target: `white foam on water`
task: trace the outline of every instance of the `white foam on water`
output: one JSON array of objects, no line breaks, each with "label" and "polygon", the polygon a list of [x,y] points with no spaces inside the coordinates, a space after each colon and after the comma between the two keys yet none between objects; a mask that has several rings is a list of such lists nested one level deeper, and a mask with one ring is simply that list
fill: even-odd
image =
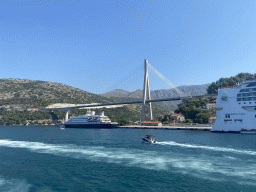
[{"label": "white foam on water", "polygon": [[254,156],[256,155],[256,151],[242,150],[229,148],[219,147],[204,146],[200,145],[185,144],[173,142],[174,141],[168,141],[164,142],[156,142],[156,144],[164,145],[179,146],[179,147],[192,148],[202,149],[215,151],[226,152],[230,152],[239,154],[254,155]]},{"label": "white foam on water", "polygon": [[31,185],[29,184],[24,180],[17,179],[13,178],[9,178],[1,176],[0,177],[0,191],[11,192],[28,192],[30,189]]},{"label": "white foam on water", "polygon": [[226,156],[224,155],[223,157],[230,159],[236,160],[237,158],[230,156]]},{"label": "white foam on water", "polygon": [[112,163],[121,163],[127,165],[133,166],[137,166],[149,169],[167,169],[165,162],[158,157],[156,153],[152,152],[148,152],[140,150],[131,150],[115,148],[111,148],[111,149],[103,147],[92,147],[68,145],[62,145],[46,144],[38,142],[17,141],[5,140],[0,140],[0,146],[16,148],[24,148],[34,152],[51,154],[76,158],[84,158],[93,161],[102,161]]},{"label": "white foam on water", "polygon": [[[204,179],[224,181],[226,177],[240,177],[239,182],[251,181],[256,183],[256,163],[247,161],[246,163],[238,164],[231,164],[237,160],[226,158],[230,156],[216,156],[218,157],[203,155],[177,153],[172,151],[169,151],[164,153],[153,151],[149,151],[134,149],[117,148],[95,147],[88,146],[64,145],[47,144],[38,142],[18,141],[4,140],[0,140],[0,146],[4,147],[21,148],[27,149],[33,152],[44,153],[73,158],[86,159],[91,161],[95,161],[120,164],[127,166],[138,167],[146,169],[161,170],[176,172],[187,174]],[[193,145],[187,144],[180,144],[173,142],[157,142],[157,144],[168,145],[175,145],[184,147],[199,148],[210,150],[225,151],[253,155],[253,151],[248,152],[248,151],[223,148]]]}]

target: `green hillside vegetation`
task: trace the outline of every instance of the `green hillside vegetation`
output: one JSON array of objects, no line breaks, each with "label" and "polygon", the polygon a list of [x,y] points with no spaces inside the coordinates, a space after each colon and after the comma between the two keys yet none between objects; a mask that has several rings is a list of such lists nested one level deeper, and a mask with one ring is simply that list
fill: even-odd
[{"label": "green hillside vegetation", "polygon": [[[41,111],[29,111],[25,110],[21,111],[14,110],[7,110],[6,108],[7,104],[10,109],[14,107],[31,108],[36,108],[45,107],[51,104],[58,103],[84,104],[97,103],[105,103],[120,102],[121,99],[115,98],[107,98],[65,85],[57,83],[42,81],[38,81],[19,79],[0,79],[0,125],[26,124],[28,120],[30,124],[48,124],[52,123],[52,120],[60,120],[64,119],[65,113],[64,111],[55,111],[49,114],[49,113]],[[104,109],[106,115],[113,121],[118,121],[121,125],[126,124],[140,120],[141,106],[140,104],[131,106],[132,105],[116,108],[108,108]],[[78,109],[70,110],[69,117],[82,115],[86,114],[86,110]],[[155,106],[153,107],[154,115],[164,114],[163,110]],[[92,109],[98,114],[103,110],[101,109]]]},{"label": "green hillside vegetation", "polygon": [[228,78],[220,78],[218,81],[211,83],[207,89],[207,93],[210,94],[217,94],[218,92],[218,88],[231,87],[232,87],[238,83],[240,83],[247,79],[249,80],[254,78],[256,74],[246,73],[240,73],[236,75],[236,76]]},{"label": "green hillside vegetation", "polygon": [[205,105],[208,103],[214,103],[214,100],[216,100],[216,97],[214,97],[207,99],[199,98],[198,100],[194,100],[190,101],[191,100],[186,100],[185,103],[182,103],[178,105],[178,109],[174,111],[176,112],[174,113],[182,113],[185,117],[185,122],[189,123],[191,122],[195,123],[204,124],[208,123],[208,119],[211,117],[215,117],[216,115],[216,114],[215,110],[209,109],[204,109]]},{"label": "green hillside vegetation", "polygon": [[68,86],[63,84],[43,81],[37,81],[18,79],[0,79],[0,106],[4,105],[19,104],[38,106],[46,106],[50,104],[57,103],[70,103],[74,104],[87,103],[94,103],[92,102],[103,103],[110,102],[111,100],[107,98],[102,97],[95,94],[92,94],[82,90]]},{"label": "green hillside vegetation", "polygon": [[45,123],[49,124],[52,123],[52,116],[49,114],[45,112],[39,111],[33,111],[35,112],[25,110],[23,111],[12,110],[10,111],[4,110],[0,110],[0,125],[10,125],[19,124],[23,125],[27,123],[28,120],[30,123],[31,124],[35,124],[33,123],[40,124],[36,121],[41,120],[48,120]]}]

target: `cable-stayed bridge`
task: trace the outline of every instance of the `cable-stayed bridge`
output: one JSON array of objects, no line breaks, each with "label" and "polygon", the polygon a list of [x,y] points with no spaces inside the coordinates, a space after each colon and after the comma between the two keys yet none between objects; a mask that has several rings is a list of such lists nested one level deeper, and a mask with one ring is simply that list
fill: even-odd
[{"label": "cable-stayed bridge", "polygon": [[175,87],[171,82],[160,73],[151,65],[149,64],[147,60],[145,60],[144,63],[144,75],[143,92],[143,96],[142,100],[132,101],[117,102],[109,103],[102,103],[80,104],[53,104],[48,106],[44,108],[39,109],[47,112],[51,112],[54,110],[62,110],[66,111],[65,117],[65,121],[69,120],[68,119],[69,110],[81,108],[91,108],[116,107],[120,107],[124,105],[135,104],[142,104],[141,118],[141,122],[145,120],[145,112],[146,107],[148,107],[150,120],[154,119],[153,118],[153,115],[151,103],[156,102],[169,101],[173,101],[184,100],[188,99],[192,100],[196,99],[200,97],[206,98],[211,97],[217,95],[205,95],[187,96],[183,93],[178,89],[176,88],[177,95],[184,95],[186,96],[180,96],[167,98],[153,99],[151,97],[151,93],[149,83],[149,77],[148,72],[149,66],[152,71],[164,81],[167,85],[171,87]]}]

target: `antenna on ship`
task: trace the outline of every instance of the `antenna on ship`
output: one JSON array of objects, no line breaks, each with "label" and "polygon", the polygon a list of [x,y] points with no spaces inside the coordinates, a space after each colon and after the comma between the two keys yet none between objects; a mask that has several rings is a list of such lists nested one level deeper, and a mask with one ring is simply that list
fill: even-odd
[{"label": "antenna on ship", "polygon": [[90,108],[87,108],[87,112],[86,115],[91,115],[91,111]]}]

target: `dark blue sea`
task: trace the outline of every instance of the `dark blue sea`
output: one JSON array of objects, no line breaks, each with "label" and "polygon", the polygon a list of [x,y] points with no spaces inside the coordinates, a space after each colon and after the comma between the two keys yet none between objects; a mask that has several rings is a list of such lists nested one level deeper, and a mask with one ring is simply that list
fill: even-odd
[{"label": "dark blue sea", "polygon": [[[206,191],[233,191],[256,192],[256,135],[230,134],[213,133],[206,131],[166,130],[126,129],[62,129],[51,126],[0,126],[0,191],[21,192],[42,192],[105,191]],[[155,135],[157,144],[148,144],[142,143],[141,137],[147,134]]]}]

